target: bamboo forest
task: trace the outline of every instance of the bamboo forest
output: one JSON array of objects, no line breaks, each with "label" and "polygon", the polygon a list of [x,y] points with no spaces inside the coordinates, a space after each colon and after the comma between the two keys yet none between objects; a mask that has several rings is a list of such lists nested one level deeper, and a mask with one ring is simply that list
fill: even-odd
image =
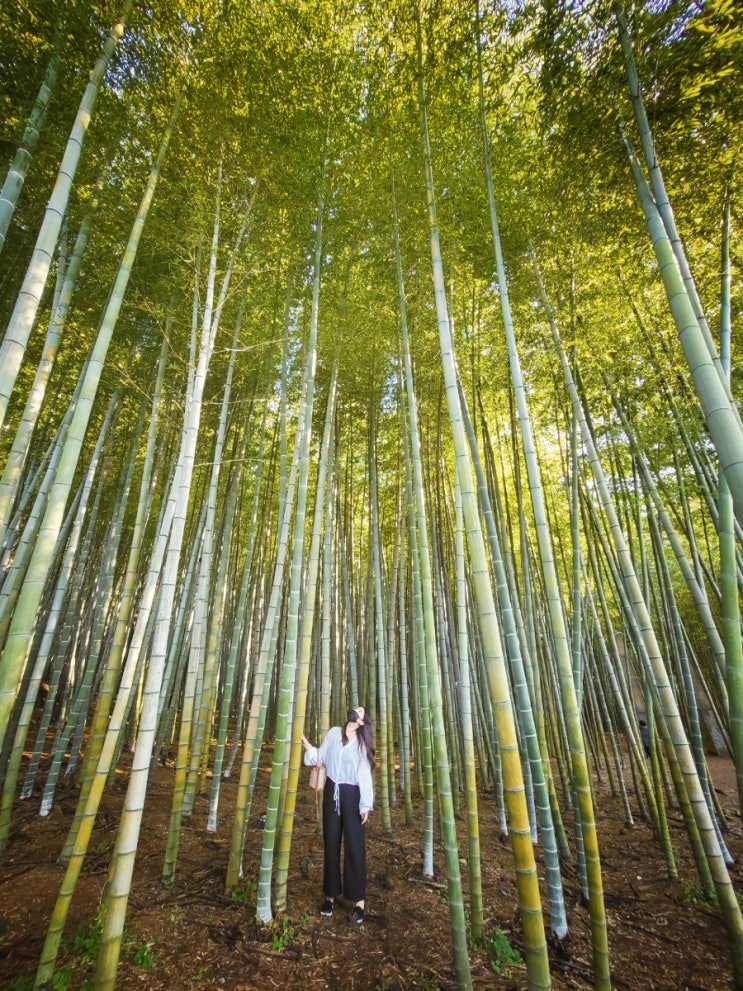
[{"label": "bamboo forest", "polygon": [[[740,197],[743,132],[743,16],[736,0],[5,0],[0,11],[0,989],[307,989],[561,991],[713,991],[743,988],[743,434],[735,325],[742,312]],[[364,925],[349,925],[350,901],[324,919],[322,793],[311,786],[302,737],[319,744],[353,706],[365,706],[375,743],[374,806],[364,830],[368,870]]]}]

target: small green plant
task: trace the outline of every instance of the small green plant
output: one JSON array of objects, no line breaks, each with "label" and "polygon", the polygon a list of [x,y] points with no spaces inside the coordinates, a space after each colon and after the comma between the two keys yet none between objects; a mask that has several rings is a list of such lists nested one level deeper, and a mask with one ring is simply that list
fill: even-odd
[{"label": "small green plant", "polygon": [[513,947],[504,931],[497,927],[484,939],[483,944],[488,956],[491,969],[501,976],[510,976],[513,967],[523,965],[523,960],[518,950]]},{"label": "small green plant", "polygon": [[431,973],[423,973],[413,978],[411,987],[417,991],[438,991],[439,985],[437,977]]},{"label": "small green plant", "polygon": [[274,919],[271,925],[272,934],[271,947],[274,950],[282,950],[291,944],[296,937],[296,932],[286,916],[280,919]]},{"label": "small green plant", "polygon": [[69,966],[61,969],[53,974],[51,983],[52,991],[66,991],[70,986],[72,980],[73,968]]},{"label": "small green plant", "polygon": [[100,905],[95,918],[89,925],[78,930],[71,936],[69,944],[69,951],[83,963],[91,963],[95,961],[100,950],[102,939],[102,910]]},{"label": "small green plant", "polygon": [[32,991],[34,980],[33,976],[18,976],[9,987],[9,991]]},{"label": "small green plant", "polygon": [[699,908],[708,909],[718,904],[715,892],[710,896],[707,895],[698,883],[690,882],[682,883],[680,897],[683,902],[687,904]]},{"label": "small green plant", "polygon": [[125,930],[123,949],[124,956],[136,966],[144,970],[150,970],[154,964],[154,952],[155,940],[147,940],[131,934]]},{"label": "small green plant", "polygon": [[230,896],[232,901],[237,904],[246,905],[254,904],[256,896],[257,888],[256,883],[250,880],[245,880],[242,884],[234,888],[231,892]]},{"label": "small green plant", "polygon": [[144,970],[150,970],[154,964],[153,943],[141,943],[134,951],[132,958],[134,964]]}]

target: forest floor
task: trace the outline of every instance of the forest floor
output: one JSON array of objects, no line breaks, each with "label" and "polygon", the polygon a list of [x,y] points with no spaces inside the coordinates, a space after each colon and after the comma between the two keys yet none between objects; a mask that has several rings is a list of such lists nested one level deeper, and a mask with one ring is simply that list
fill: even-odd
[{"label": "forest floor", "polygon": [[[288,885],[290,914],[268,926],[257,924],[254,913],[267,768],[264,763],[253,802],[246,846],[243,903],[223,894],[232,820],[222,816],[217,833],[206,833],[207,796],[198,797],[193,814],[183,824],[175,892],[167,893],[160,885],[174,770],[160,764],[150,783],[128,909],[123,951],[116,982],[116,991],[207,991],[265,991],[280,988],[386,991],[456,990],[442,849],[437,844],[434,880],[422,877],[422,803],[417,803],[414,826],[405,826],[403,805],[392,810],[393,836],[384,836],[379,809],[371,816],[367,839],[368,881],[366,922],[353,926],[340,905],[330,919],[318,916],[322,879],[322,843],[317,832],[314,796],[302,771]],[[730,952],[717,907],[702,900],[679,810],[668,812],[680,878],[670,880],[660,848],[644,821],[628,828],[621,803],[604,779],[595,783],[595,802],[602,867],[613,987],[619,991],[719,991],[733,987]],[[0,872],[0,989],[29,989],[63,873],[57,862],[74,811],[75,793],[62,793],[50,816],[39,818],[37,800],[16,804],[12,837]],[[526,987],[525,967],[496,959],[497,929],[519,950],[522,944],[510,841],[500,838],[492,794],[480,794],[480,833],[487,946],[470,950],[473,987],[517,991]],[[104,798],[70,914],[60,960],[70,979],[54,982],[57,988],[81,989],[92,973],[96,943],[94,923],[128,776],[124,769]],[[587,991],[593,987],[589,917],[571,866],[563,872],[570,934],[562,946],[549,945],[554,991]],[[732,766],[726,759],[710,758],[711,775],[729,826],[725,839],[735,860],[730,872],[737,891],[743,893],[743,840]],[[220,808],[235,808],[235,778],[222,784]],[[459,821],[466,880],[466,825],[463,815]]]}]

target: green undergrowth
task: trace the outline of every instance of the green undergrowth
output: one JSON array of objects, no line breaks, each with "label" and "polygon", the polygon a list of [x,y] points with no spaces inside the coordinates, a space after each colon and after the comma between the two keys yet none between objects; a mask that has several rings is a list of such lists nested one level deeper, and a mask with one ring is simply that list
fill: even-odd
[{"label": "green undergrowth", "polygon": [[275,918],[270,924],[272,936],[271,941],[271,949],[276,951],[283,950],[290,946],[298,938],[299,932],[294,927],[288,917],[284,916]]},{"label": "green undergrowth", "polygon": [[[699,883],[692,881],[677,882],[675,896],[679,902],[708,912],[719,912],[719,906],[717,897],[714,892],[710,895],[706,893]],[[741,894],[737,895],[739,902],[741,899]]]},{"label": "green undergrowth", "polygon": [[[60,955],[60,967],[56,970],[47,986],[48,991],[68,991],[73,985],[81,991],[90,991],[94,985],[92,972],[80,982],[79,970],[91,971],[100,951],[102,940],[102,910],[100,905],[94,919],[89,925],[80,928],[63,940]],[[122,959],[130,962],[143,971],[149,971],[154,963],[154,942],[143,942],[128,936],[125,930],[122,945]],[[9,987],[9,991],[33,991],[35,976],[24,975],[17,978]]]},{"label": "green undergrowth", "polygon": [[474,942],[478,949],[482,952],[489,967],[496,974],[506,977],[511,977],[514,969],[524,965],[523,959],[519,951],[512,945],[506,932],[496,925],[480,939]]},{"label": "green undergrowth", "polygon": [[247,879],[241,884],[232,889],[230,893],[230,898],[233,903],[246,906],[255,906],[257,890],[257,886],[254,881]]},{"label": "green undergrowth", "polygon": [[[297,923],[291,920],[291,916],[277,914],[270,922],[264,923],[256,914],[255,921],[258,928],[263,930],[264,934],[268,933],[268,941],[272,950],[279,951],[287,949],[301,939],[305,931],[312,925],[312,917],[306,912]],[[257,885],[254,881],[247,879],[230,891],[230,899],[237,906],[245,907],[249,913],[254,913],[256,908]]]}]

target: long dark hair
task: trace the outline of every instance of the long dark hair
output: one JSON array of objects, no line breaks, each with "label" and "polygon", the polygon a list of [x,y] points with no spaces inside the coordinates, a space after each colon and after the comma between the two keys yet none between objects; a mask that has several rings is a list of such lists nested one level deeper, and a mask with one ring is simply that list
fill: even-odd
[{"label": "long dark hair", "polygon": [[[356,736],[361,749],[369,763],[372,772],[375,767],[375,750],[373,742],[372,727],[371,720],[366,709],[365,710],[364,721],[357,730]],[[346,732],[347,721],[341,727],[342,738],[344,745],[349,741]]]},{"label": "long dark hair", "polygon": [[364,723],[359,731],[357,731],[357,740],[360,736],[360,743],[372,771],[375,769],[375,751],[373,741],[372,726],[370,718],[366,712],[365,714]]}]

